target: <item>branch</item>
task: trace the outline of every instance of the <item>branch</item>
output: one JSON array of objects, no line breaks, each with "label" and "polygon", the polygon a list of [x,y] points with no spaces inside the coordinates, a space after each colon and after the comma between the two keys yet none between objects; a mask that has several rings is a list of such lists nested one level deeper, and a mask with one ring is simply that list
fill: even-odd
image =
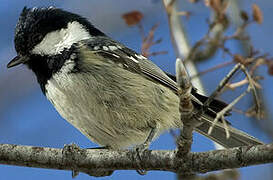
[{"label": "branch", "polygon": [[180,118],[183,124],[182,128],[180,132],[180,136],[177,140],[178,151],[177,154],[178,157],[182,157],[186,155],[190,152],[192,143],[192,135],[193,131],[196,126],[195,120],[193,117],[193,110],[194,108],[191,99],[192,84],[191,83],[189,77],[183,64],[181,59],[178,58],[176,61],[176,76],[178,88],[178,95],[180,100],[179,106]]},{"label": "branch", "polygon": [[[138,167],[134,159],[135,151],[131,150],[123,150],[115,151],[111,150],[85,149],[77,149],[68,153],[64,153],[63,149],[37,147],[31,146],[22,146],[18,145],[0,144],[0,164],[53,169],[66,170],[75,170],[89,174],[95,170],[136,170]],[[167,151],[161,150],[145,151],[142,156],[143,164],[143,168],[146,170],[160,170],[165,171],[178,172],[186,174],[203,173],[219,170],[226,169],[244,167],[254,165],[269,163],[273,163],[273,144],[268,144],[266,145],[261,145],[244,147],[240,147],[229,149],[209,151],[208,152],[190,153],[183,157],[177,159],[176,152],[171,150]]]},{"label": "branch", "polygon": [[[177,4],[176,0],[162,0],[164,6],[166,10],[168,17],[168,21],[170,30],[170,34],[172,41],[173,46],[175,50],[176,56],[178,58],[182,60],[187,58],[189,55],[191,48],[190,44],[189,44],[186,32],[185,32],[183,24],[180,16],[178,15]],[[184,62],[190,76],[195,76],[198,72],[196,67],[194,61],[186,61]],[[200,78],[196,78],[191,81],[194,87],[196,87],[199,91],[200,92],[204,93],[205,91]]]}]

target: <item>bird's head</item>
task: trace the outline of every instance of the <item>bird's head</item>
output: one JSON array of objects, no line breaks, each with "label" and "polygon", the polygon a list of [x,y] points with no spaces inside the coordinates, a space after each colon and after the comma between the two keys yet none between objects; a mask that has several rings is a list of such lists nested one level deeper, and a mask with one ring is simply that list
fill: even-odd
[{"label": "bird's head", "polygon": [[21,64],[21,63],[28,64],[30,60],[38,61],[44,58],[38,58],[43,57],[54,56],[59,55],[66,51],[70,49],[73,44],[86,39],[92,39],[92,37],[104,35],[104,34],[93,26],[89,21],[82,17],[76,14],[65,11],[64,10],[52,7],[46,8],[27,8],[25,7],[22,11],[15,29],[15,36],[14,41],[16,50],[18,55],[11,61],[7,65],[8,68]]}]

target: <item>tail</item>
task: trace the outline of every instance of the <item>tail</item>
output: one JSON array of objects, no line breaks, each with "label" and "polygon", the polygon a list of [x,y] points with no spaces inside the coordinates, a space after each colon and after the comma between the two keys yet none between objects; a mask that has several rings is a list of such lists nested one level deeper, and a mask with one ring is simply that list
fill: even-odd
[{"label": "tail", "polygon": [[[229,122],[228,129],[230,134],[230,138],[226,138],[226,132],[222,122],[218,122],[215,126],[211,133],[212,134],[208,134],[208,130],[210,127],[213,121],[216,116],[216,113],[220,111],[228,105],[223,102],[218,100],[213,100],[209,108],[212,109],[202,117],[204,121],[204,123],[203,123],[195,129],[197,132],[207,137],[221,145],[226,148],[230,148],[242,146],[255,145],[259,145],[263,144],[262,142],[244,132],[232,127]],[[195,91],[191,92],[197,99],[203,103],[207,98],[208,97],[199,94]],[[197,105],[194,102],[195,106]],[[196,107],[199,108],[201,107]]]},{"label": "tail", "polygon": [[[221,101],[215,99],[211,102],[209,106],[209,110],[202,117],[204,122],[194,130],[198,131],[197,132],[207,137],[221,145],[226,148],[230,148],[242,146],[255,145],[260,145],[264,143],[253,137],[244,132],[239,130],[232,127],[229,122],[228,122],[230,137],[226,139],[226,132],[222,122],[218,122],[215,126],[213,130],[209,136],[208,131],[211,125],[216,116],[216,113],[219,112],[227,106],[227,104]],[[197,93],[195,88],[193,88],[191,94],[192,92],[192,96],[200,102],[203,103],[207,100],[208,97],[202,95]],[[196,110],[200,109],[201,105],[193,99],[193,104]],[[169,75],[167,76],[176,82],[176,77],[168,73],[165,74]],[[228,112],[224,115],[230,115],[230,112]]]},{"label": "tail", "polygon": [[199,133],[209,138],[215,142],[216,142],[226,148],[230,148],[242,146],[256,145],[260,145],[263,144],[262,142],[255,138],[242,131],[241,131],[230,126],[229,125],[229,130],[230,136],[227,140],[226,135],[226,133],[224,128],[222,125],[222,123],[219,123],[215,126],[210,135],[208,134],[208,130],[211,125],[212,124],[208,122],[212,122],[213,119],[207,119],[207,116],[202,118],[206,118],[205,122],[196,128],[195,130]]}]

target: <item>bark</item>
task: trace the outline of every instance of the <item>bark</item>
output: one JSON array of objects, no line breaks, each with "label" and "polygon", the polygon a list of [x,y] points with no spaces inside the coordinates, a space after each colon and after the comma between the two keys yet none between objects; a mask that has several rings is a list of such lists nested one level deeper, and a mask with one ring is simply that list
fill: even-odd
[{"label": "bark", "polygon": [[[63,149],[49,148],[29,146],[12,145],[6,144],[0,144],[0,164],[12,165],[30,167],[78,171],[90,174],[95,170],[136,170],[138,167],[135,159],[134,159],[136,151],[131,150],[121,150],[117,151],[102,149],[81,149],[73,146],[68,146]],[[176,155],[176,151],[168,150],[170,151],[157,150],[145,151],[141,157],[143,168],[148,171],[155,170],[177,172],[185,174],[193,174],[204,173],[219,170],[244,167],[254,165],[269,163],[273,163],[273,144],[267,144],[265,145],[261,145],[220,150],[216,150],[205,152],[194,153],[190,152],[184,157],[178,158]]]}]

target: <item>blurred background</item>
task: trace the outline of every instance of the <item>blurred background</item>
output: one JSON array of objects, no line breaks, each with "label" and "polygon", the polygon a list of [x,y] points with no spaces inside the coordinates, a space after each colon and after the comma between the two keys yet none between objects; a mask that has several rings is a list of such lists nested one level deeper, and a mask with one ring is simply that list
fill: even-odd
[{"label": "blurred background", "polygon": [[[55,6],[85,16],[105,33],[140,53],[141,47],[141,36],[137,26],[128,27],[122,18],[122,14],[136,10],[141,12],[144,16],[141,22],[145,32],[148,33],[152,26],[158,23],[159,25],[155,32],[155,39],[162,38],[162,42],[152,47],[150,52],[163,51],[169,52],[163,55],[151,56],[150,59],[167,72],[174,73],[175,53],[171,43],[166,12],[161,0],[140,0],[136,1],[120,0],[83,0],[79,1],[71,0],[62,1],[32,0],[0,0],[0,31],[1,35],[0,50],[0,143],[60,148],[73,142],[84,148],[98,146],[90,141],[59,115],[42,93],[33,73],[23,66],[7,69],[6,65],[16,54],[13,41],[15,26],[23,6]],[[235,112],[228,118],[234,126],[249,133],[267,143],[272,142],[273,122],[271,108],[273,106],[272,77],[268,75],[266,67],[261,67],[258,74],[265,77],[260,83],[264,87],[261,91],[264,103],[267,108],[267,117],[260,121]],[[239,2],[238,7],[251,13],[251,4],[255,2],[259,5],[264,15],[264,21],[261,25],[253,24],[247,28],[247,33],[252,37],[251,41],[255,48],[262,53],[273,52],[272,40],[273,30],[272,12],[273,2],[269,0],[257,1],[246,0]],[[211,16],[209,8],[205,6],[203,1],[193,4],[186,0],[180,0],[179,9],[192,12],[190,19],[182,18],[190,44],[194,43],[204,36],[208,29],[206,20]],[[0,165],[0,179],[10,179],[14,180],[25,179],[55,180],[66,179],[72,179],[71,172],[67,171],[40,169]],[[273,179],[273,164],[267,164],[240,169],[240,179]],[[134,171],[117,171],[109,178],[114,179],[175,179],[175,173],[151,171],[145,176],[140,176]],[[219,82],[233,66],[231,65],[201,76],[206,92],[211,93]],[[151,149],[175,149],[175,141],[172,135],[165,133],[151,145]],[[214,148],[213,144],[207,139],[198,134],[194,134],[193,152],[208,151]],[[231,60],[228,56],[224,57],[219,52],[214,57],[198,64],[198,70],[203,71],[215,65]],[[234,93],[238,95],[247,87],[241,87],[233,91],[229,91],[220,97],[229,103],[234,97]],[[242,53],[242,44],[232,40],[227,47],[238,53]],[[244,110],[250,106],[251,96],[247,96],[235,107]],[[92,179],[89,175],[81,174],[76,179]],[[231,33],[235,28],[232,24],[229,29]],[[234,15],[231,8],[229,15]]]}]

